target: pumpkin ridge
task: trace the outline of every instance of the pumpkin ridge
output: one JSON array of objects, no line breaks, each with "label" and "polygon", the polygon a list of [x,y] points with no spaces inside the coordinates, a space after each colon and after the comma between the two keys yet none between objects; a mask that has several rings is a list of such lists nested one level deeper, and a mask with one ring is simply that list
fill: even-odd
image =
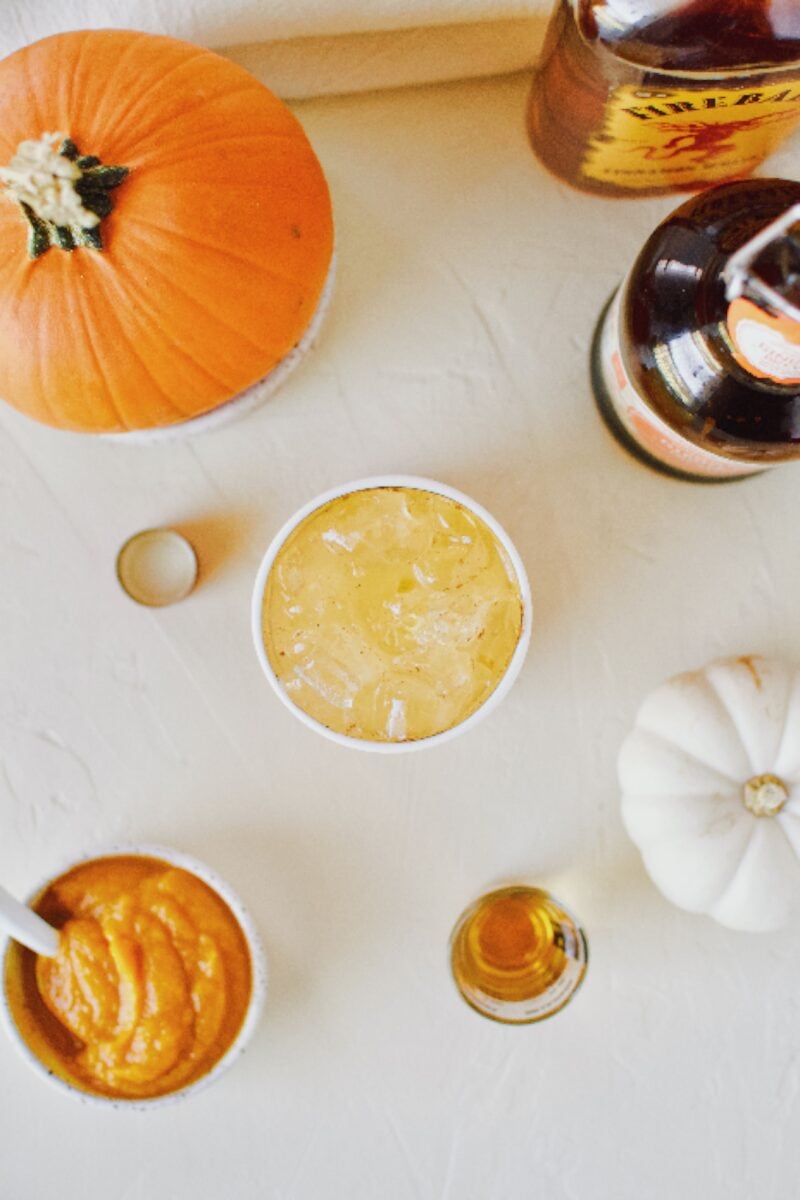
[{"label": "pumpkin ridge", "polygon": [[797,717],[797,707],[793,702],[796,687],[790,687],[785,708],[783,727],[778,741],[776,754],[774,759],[775,773],[782,778],[786,778],[786,773],[783,769],[785,748],[787,739],[795,727],[792,723]]},{"label": "pumpkin ridge", "polygon": [[[741,816],[737,816],[734,823],[726,833],[731,836],[736,828],[743,834],[744,849],[733,865],[720,872],[718,878],[724,879],[724,883],[720,885],[714,905],[726,894],[751,847],[755,830],[745,833],[747,815],[745,811]],[[652,858],[664,847],[679,851],[689,843],[697,842],[696,834],[676,833],[662,833],[639,847],[644,859]],[[712,911],[708,909],[693,909],[689,911]]]},{"label": "pumpkin ridge", "polygon": [[[114,60],[116,72],[121,72],[123,68],[127,69],[127,61],[129,57],[134,57],[141,47],[142,37],[148,36],[140,33],[133,37],[124,38],[125,30],[114,31],[120,35],[119,40],[125,42],[122,50]],[[109,31],[101,29],[92,29],[83,31],[75,31],[83,43],[82,50],[87,46],[91,54],[95,53],[96,49],[103,53],[103,44]],[[200,48],[196,48],[198,53],[202,52]]]},{"label": "pumpkin ridge", "polygon": [[[19,251],[12,238],[8,239],[5,246],[6,254],[2,253],[4,246],[0,237],[0,276],[6,271],[12,271],[17,268],[19,261]],[[18,227],[18,218],[14,218],[14,226]],[[11,215],[11,205],[8,205],[8,211]],[[20,229],[24,229],[24,226],[19,226]]]},{"label": "pumpkin ridge", "polygon": [[[635,790],[631,789],[625,791],[625,798],[635,804],[647,804],[652,801],[657,802],[668,802],[674,799],[679,800],[688,800],[692,802],[707,799],[710,794],[704,790],[696,790],[690,791],[682,789],[678,792],[673,786],[664,791],[646,791],[639,789]],[[739,803],[741,786],[734,781],[730,781],[730,792],[719,791],[713,798],[721,803]],[[721,776],[720,782],[729,782],[723,781]]]},{"label": "pumpkin ridge", "polygon": [[[85,66],[84,60],[91,42],[91,37],[85,37],[81,41],[74,68],[69,74],[68,91],[66,107],[67,112],[76,112],[76,96],[80,96],[81,88],[81,82]],[[39,130],[39,135],[44,130]]]},{"label": "pumpkin ridge", "polygon": [[703,674],[703,679],[720,704],[728,719],[740,743],[750,765],[751,775],[756,776],[762,774],[767,770],[771,770],[771,764],[760,765],[754,757],[748,740],[743,732],[741,722],[734,714],[719,689],[712,676],[707,672]]},{"label": "pumpkin ridge", "polygon": [[123,411],[117,401],[110,377],[97,355],[93,339],[90,335],[90,322],[80,302],[74,293],[67,293],[66,301],[72,317],[80,321],[86,335],[86,343],[97,373],[103,385],[103,392],[108,406],[116,418],[120,427],[128,429],[128,423],[123,415]]},{"label": "pumpkin ridge", "polygon": [[[299,126],[289,131],[278,129],[243,130],[234,132],[213,140],[202,138],[193,143],[184,138],[180,138],[180,147],[195,154],[198,149],[204,150],[213,150],[219,147],[226,148],[230,146],[255,141],[283,141],[299,148],[308,149],[310,148],[304,133]],[[170,162],[177,161],[177,156],[171,153]]]},{"label": "pumpkin ridge", "polygon": [[669,795],[623,792],[620,808],[623,825],[630,838],[641,851],[656,851],[659,846],[695,840],[699,837],[729,837],[737,826],[746,835],[745,816],[735,795],[717,796],[690,794],[675,791]]},{"label": "pumpkin ridge", "polygon": [[[729,879],[707,912],[717,919],[717,910],[724,909],[730,893],[737,882],[738,877],[745,867],[749,865],[749,860],[756,855],[761,841],[765,838],[771,836],[770,829],[774,823],[770,822],[762,822],[755,825],[746,843],[744,851],[737,861]],[[781,829],[781,834],[785,839],[785,835]]]},{"label": "pumpkin ridge", "polygon": [[[226,102],[232,96],[252,91],[252,86],[242,86],[226,91],[223,96],[218,93],[198,100],[193,105],[182,110],[179,115],[189,117],[194,121],[197,115],[202,113],[203,109],[218,103],[222,97]],[[148,92],[145,97],[136,96],[127,110],[119,117],[115,117],[113,124],[114,132],[124,138],[124,121],[136,115],[137,107],[144,105],[146,111],[152,100],[152,93]],[[131,161],[132,157],[143,144],[152,144],[155,135],[153,129],[144,127],[139,137],[127,143],[127,161]],[[159,79],[159,84],[180,68],[185,67],[188,62],[194,62],[201,55],[197,55],[191,59],[177,64],[164,76]],[[204,50],[204,54],[210,53]]]},{"label": "pumpkin ridge", "polygon": [[[195,358],[197,357],[180,345],[173,334],[169,336],[169,344],[173,349],[191,364],[192,370],[200,376],[204,376],[216,389],[228,389],[227,380],[221,379]],[[159,336],[164,337],[161,323],[148,304],[148,293],[145,288],[135,289],[128,283],[127,299],[136,298],[138,312],[145,318],[151,329],[156,331]],[[158,389],[183,420],[195,414],[193,409],[187,414],[159,383]],[[151,368],[147,367],[150,374]]]},{"label": "pumpkin ridge", "polygon": [[[60,389],[45,389],[46,368],[49,358],[44,349],[45,324],[40,320],[33,321],[27,320],[24,325],[26,340],[30,348],[28,370],[34,378],[36,386],[31,390],[35,400],[34,405],[20,406],[20,411],[43,423],[59,427],[63,424],[59,402]],[[20,326],[20,313],[23,307],[20,295],[27,283],[28,278],[40,263],[16,252],[12,256],[11,268],[15,273],[12,287],[0,287],[0,329],[6,323],[3,318],[8,314],[8,324],[13,328]],[[14,381],[11,380],[11,394],[14,390]]]},{"label": "pumpkin ridge", "polygon": [[227,246],[211,242],[207,236],[201,239],[179,229],[159,224],[137,214],[135,218],[128,219],[128,227],[132,232],[138,226],[144,226],[164,234],[168,234],[170,238],[181,240],[191,245],[213,250],[235,262],[254,267],[262,274],[283,283],[300,288],[296,278],[282,274],[269,266],[264,265],[263,261],[255,257],[250,257]]},{"label": "pumpkin ridge", "polygon": [[35,370],[37,375],[38,389],[38,394],[41,399],[42,406],[51,420],[57,415],[53,407],[55,399],[51,401],[51,394],[55,397],[56,393],[45,387],[45,365],[47,358],[42,348],[43,327],[37,323],[34,327],[29,330],[29,335],[34,342],[36,352],[34,356]]},{"label": "pumpkin ridge", "polygon": [[[678,854],[685,850],[686,846],[694,844],[702,837],[709,837],[716,841],[726,838],[734,838],[743,844],[745,853],[752,837],[752,831],[746,832],[744,816],[733,815],[732,821],[720,833],[708,832],[697,828],[672,831],[654,830],[644,836],[638,832],[635,837],[626,829],[628,835],[643,855],[649,856],[651,860],[665,849]],[[724,877],[724,883],[720,884],[722,894],[727,888],[738,867],[739,859],[736,865],[730,869],[730,875]]]},{"label": "pumpkin ridge", "polygon": [[[139,362],[148,378],[165,402],[167,407],[177,414],[179,418],[184,419],[186,415],[185,411],[178,405],[174,399],[153,376],[145,361],[141,357],[135,342],[120,326],[114,305],[109,303],[107,307],[107,318],[116,322],[120,340],[125,344],[128,351]],[[141,428],[138,424],[122,419],[122,425],[126,430]],[[108,281],[103,278],[100,284],[105,296],[109,297]],[[114,286],[114,280],[111,285],[124,302],[125,297],[119,288]]]},{"label": "pumpkin ridge", "polygon": [[[207,309],[192,292],[177,282],[168,274],[162,271],[157,263],[148,262],[148,269],[153,275],[158,275],[165,284],[167,290],[171,290],[196,309],[200,309],[205,313]],[[216,313],[213,320],[241,341],[259,353],[264,351],[266,343],[248,337],[237,324],[232,324]],[[256,378],[261,378],[272,368],[268,365],[263,372]],[[273,366],[289,351],[284,351],[272,364]],[[225,381],[216,380],[217,383],[225,383]]]},{"label": "pumpkin ridge", "polygon": [[[114,131],[115,136],[124,137],[124,125],[138,109],[144,108],[146,112],[152,103],[153,91],[149,89],[143,93],[132,91],[129,102],[126,107],[118,108],[119,94],[115,88],[106,93],[111,95],[115,107],[114,112],[110,119],[103,117],[102,109],[96,116],[99,123]],[[176,72],[186,68],[187,64],[196,62],[200,58],[212,52],[198,48],[196,53],[187,58],[183,58],[173,63],[171,67],[158,77],[157,83],[159,87]],[[116,64],[118,72],[127,56],[134,56],[141,48],[139,41],[131,41]],[[198,111],[214,97],[210,97],[190,111]],[[152,137],[152,130],[146,130],[139,139]],[[139,143],[133,140],[130,147],[134,147]]]},{"label": "pumpkin ridge", "polygon": [[37,375],[39,386],[39,393],[43,400],[43,406],[51,420],[56,414],[55,406],[57,402],[58,390],[46,387],[48,357],[45,353],[42,343],[44,327],[37,324],[36,349],[35,359]]},{"label": "pumpkin ridge", "polygon": [[[125,151],[126,162],[133,164],[134,156],[137,170],[146,171],[153,180],[160,183],[159,174],[166,171],[172,183],[177,171],[186,169],[197,170],[198,160],[205,154],[213,155],[215,149],[222,148],[240,155],[245,149],[254,163],[263,152],[265,156],[277,148],[283,153],[287,177],[291,178],[297,171],[307,175],[315,175],[321,186],[319,190],[327,189],[326,182],[316,173],[311,147],[296,136],[263,133],[245,138],[230,137],[216,143],[203,140],[193,143],[184,139],[164,140],[155,148],[147,144],[144,138],[131,152]],[[247,173],[232,181],[241,189],[261,190],[264,181]],[[206,175],[202,180],[204,186],[214,188],[216,183]]]},{"label": "pumpkin ridge", "polygon": [[[761,775],[774,769],[777,758],[776,749],[780,748],[786,724],[781,732],[780,743],[771,738],[770,752],[765,757],[763,762],[759,762],[755,756],[759,749],[757,745],[753,745],[752,752],[750,743],[742,730],[742,723],[734,714],[720,693],[709,673],[705,677],[727,714],[733,729],[739,739],[751,768],[751,775]],[[753,673],[755,664],[761,665],[764,677],[757,685],[760,692],[765,685],[765,679],[769,677],[771,660],[757,654],[744,656],[736,660],[736,664]],[[793,692],[784,688],[781,700],[782,705],[788,716],[788,701]],[[770,681],[775,686],[775,676]]]},{"label": "pumpkin ridge", "polygon": [[672,749],[679,749],[682,758],[696,764],[715,775],[721,780],[732,785],[736,788],[741,787],[741,781],[734,776],[727,774],[718,767],[690,752],[683,747],[677,747],[675,742],[663,734],[645,724],[637,723],[636,728],[657,740],[663,745]]},{"label": "pumpkin ridge", "polygon": [[[128,280],[126,293],[118,286],[115,291],[123,303],[135,297],[137,311],[146,321],[150,329],[154,331],[172,347],[176,353],[186,360],[195,374],[204,377],[217,390],[230,390],[229,384],[197,360],[194,354],[183,347],[173,334],[165,335],[158,313],[154,311],[149,303],[148,291],[135,281]],[[182,408],[165,388],[154,379],[150,370],[137,353],[136,356],[142,364],[160,393],[183,420],[210,411],[208,407],[198,410],[193,407],[188,411]],[[126,342],[135,350],[135,344],[126,336]],[[236,393],[229,398],[235,399]]]},{"label": "pumpkin ridge", "polygon": [[783,835],[788,843],[790,848],[795,855],[800,855],[800,828],[798,828],[796,835],[788,831],[800,825],[800,813],[792,811],[785,807],[780,812],[775,815],[775,820],[779,826]]},{"label": "pumpkin ridge", "polygon": [[[126,67],[127,59],[135,56],[140,47],[139,39],[128,41],[115,61],[115,71],[120,74]],[[102,52],[103,30],[96,30],[87,32],[81,40],[79,63],[84,53],[88,50],[90,54],[94,51],[94,44],[99,41]],[[129,110],[116,108],[110,120],[103,115],[102,108],[93,114],[94,120],[100,125],[116,130],[120,120]],[[77,69],[73,73],[73,80],[76,88],[80,86],[79,73]],[[131,105],[139,101],[141,97],[134,93],[131,97]],[[117,105],[119,98],[118,93],[113,90],[113,103]],[[83,106],[79,103],[76,110],[80,112]],[[103,97],[104,102],[108,93],[106,92]]]},{"label": "pumpkin ridge", "polygon": [[[165,139],[158,142],[157,152],[159,159],[169,151],[169,168],[182,163],[181,155],[185,154],[186,159],[191,162],[196,160],[198,152],[213,151],[219,147],[228,148],[255,143],[269,145],[276,142],[285,144],[291,149],[296,150],[303,163],[314,167],[315,153],[300,124],[290,130],[274,129],[263,129],[251,131],[241,131],[210,140],[202,137],[193,142],[185,137],[177,137],[172,141]],[[149,152],[144,152],[147,156],[141,165],[151,170],[157,170],[161,163],[155,164],[150,161]]]},{"label": "pumpkin ridge", "polygon": [[46,122],[43,118],[37,89],[31,76],[31,69],[29,56],[26,56],[23,61],[23,72],[28,92],[27,100],[35,110],[36,130],[32,135],[35,136],[44,131],[46,126]]}]

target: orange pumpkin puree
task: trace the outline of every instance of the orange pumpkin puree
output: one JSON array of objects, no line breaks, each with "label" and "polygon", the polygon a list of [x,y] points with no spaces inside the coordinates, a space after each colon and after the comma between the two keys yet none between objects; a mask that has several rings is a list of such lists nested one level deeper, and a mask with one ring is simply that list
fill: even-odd
[{"label": "orange pumpkin puree", "polygon": [[60,950],[56,958],[41,957],[13,943],[8,955],[5,982],[12,1015],[26,1043],[49,1070],[81,1090],[109,1097],[151,1098],[179,1090],[207,1073],[231,1046],[242,1024],[251,994],[251,964],[248,946],[238,921],[223,899],[195,875],[149,856],[118,855],[85,862],[49,884],[33,907],[60,930]]}]

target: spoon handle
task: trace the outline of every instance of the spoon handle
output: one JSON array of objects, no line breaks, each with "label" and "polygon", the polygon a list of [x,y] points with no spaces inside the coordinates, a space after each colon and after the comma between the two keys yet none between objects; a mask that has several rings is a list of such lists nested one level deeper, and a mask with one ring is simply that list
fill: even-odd
[{"label": "spoon handle", "polygon": [[0,886],[0,927],[13,938],[38,954],[54,958],[58,951],[59,939],[58,931]]}]

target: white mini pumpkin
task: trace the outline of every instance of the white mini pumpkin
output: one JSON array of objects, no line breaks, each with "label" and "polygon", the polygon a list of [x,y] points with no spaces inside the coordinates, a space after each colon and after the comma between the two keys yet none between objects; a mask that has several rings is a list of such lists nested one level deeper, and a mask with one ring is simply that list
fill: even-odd
[{"label": "white mini pumpkin", "polygon": [[755,931],[776,929],[786,922],[800,886],[800,669],[776,660],[753,656],[717,660],[701,669],[677,676],[646,697],[619,755],[623,824],[642,854],[645,867],[658,888],[673,903],[692,912],[705,913],[732,929]]}]

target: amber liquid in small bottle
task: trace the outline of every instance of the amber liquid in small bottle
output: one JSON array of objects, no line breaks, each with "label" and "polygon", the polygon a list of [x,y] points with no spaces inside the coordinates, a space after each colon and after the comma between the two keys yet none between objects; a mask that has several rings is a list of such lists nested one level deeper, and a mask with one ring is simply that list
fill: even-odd
[{"label": "amber liquid in small bottle", "polygon": [[[599,322],[592,354],[592,378],[597,403],[611,430],[626,447],[649,464],[676,476],[704,482],[743,477],[782,461],[800,457],[800,382],[791,379],[791,360],[800,361],[800,325],[795,324],[797,345],[782,341],[777,331],[764,326],[762,360],[769,370],[770,354],[781,357],[782,379],[745,362],[731,334],[731,309],[725,274],[732,255],[800,202],[800,182],[753,179],[713,188],[686,202],[657,228],[640,253],[629,276]],[[800,304],[800,244],[789,229],[759,253],[752,272],[790,303]],[[752,317],[769,322],[775,319],[752,305]]]},{"label": "amber liquid in small bottle", "polygon": [[584,977],[588,956],[585,935],[571,914],[547,892],[537,888],[514,886],[500,889],[482,897],[462,915],[451,938],[451,966],[456,985],[466,1001],[479,1012],[501,1022],[516,1024],[530,1023],[554,1014],[567,1003]]},{"label": "amber liquid in small bottle", "polygon": [[790,133],[800,118],[800,4],[765,0],[697,0],[669,5],[657,0],[558,0],[529,97],[528,123],[532,146],[543,163],[559,177],[582,189],[610,196],[650,195],[701,187],[746,176]]}]

